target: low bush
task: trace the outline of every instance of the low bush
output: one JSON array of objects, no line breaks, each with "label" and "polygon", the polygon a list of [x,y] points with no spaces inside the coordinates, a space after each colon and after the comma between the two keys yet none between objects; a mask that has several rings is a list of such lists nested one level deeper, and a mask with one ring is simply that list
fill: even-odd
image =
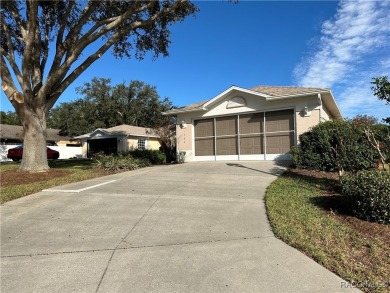
[{"label": "low bush", "polygon": [[136,150],[130,150],[129,155],[135,158],[144,159],[149,160],[151,164],[156,165],[165,164],[166,162],[166,154],[158,150],[146,150],[148,149],[143,150],[139,149],[134,149]]},{"label": "low bush", "polygon": [[111,171],[128,170],[134,170],[152,165],[148,159],[136,158],[131,156],[121,155],[110,155],[98,154],[95,156],[96,162],[96,166],[102,169]]},{"label": "low bush", "polygon": [[390,172],[382,171],[361,171],[354,174],[350,174],[342,178],[342,191],[343,195],[347,196],[350,204],[351,210],[356,216],[361,218],[366,219],[380,223],[390,224]]}]

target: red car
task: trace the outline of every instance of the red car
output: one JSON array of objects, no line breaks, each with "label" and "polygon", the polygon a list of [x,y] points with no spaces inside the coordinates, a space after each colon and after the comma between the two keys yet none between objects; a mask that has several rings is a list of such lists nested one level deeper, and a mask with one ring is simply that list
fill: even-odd
[{"label": "red car", "polygon": [[[8,150],[7,158],[11,159],[14,161],[18,161],[22,159],[23,153],[23,146],[18,146],[14,148]],[[58,151],[50,149],[51,148],[47,147],[47,158],[50,159],[54,159],[54,160],[58,159],[60,154],[59,153]]]}]

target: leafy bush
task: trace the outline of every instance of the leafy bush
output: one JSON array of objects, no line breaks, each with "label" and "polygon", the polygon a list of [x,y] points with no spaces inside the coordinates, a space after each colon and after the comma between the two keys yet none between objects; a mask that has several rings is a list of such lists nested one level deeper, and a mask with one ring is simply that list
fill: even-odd
[{"label": "leafy bush", "polygon": [[342,181],[342,193],[349,198],[352,212],[358,217],[382,223],[390,224],[390,172],[382,171],[361,171],[357,173],[345,176]]},{"label": "leafy bush", "polygon": [[[371,145],[361,127],[347,121],[336,120],[334,121],[329,121],[319,124],[300,136],[300,145],[298,148],[294,147],[291,151],[294,165],[301,168],[313,169],[325,171],[351,171],[366,170],[374,168],[375,164],[379,159],[378,153]],[[383,130],[376,132],[383,135]]]},{"label": "leafy bush", "polygon": [[135,158],[144,159],[149,160],[150,163],[154,165],[165,164],[166,162],[166,154],[158,150],[146,150],[148,149],[143,150],[139,149],[134,149],[136,150],[130,150],[129,155]]},{"label": "leafy bush", "polygon": [[146,159],[136,158],[130,156],[120,155],[107,155],[100,153],[95,156],[96,162],[96,166],[101,169],[113,171],[126,170],[133,170],[149,166],[151,165],[150,161]]}]

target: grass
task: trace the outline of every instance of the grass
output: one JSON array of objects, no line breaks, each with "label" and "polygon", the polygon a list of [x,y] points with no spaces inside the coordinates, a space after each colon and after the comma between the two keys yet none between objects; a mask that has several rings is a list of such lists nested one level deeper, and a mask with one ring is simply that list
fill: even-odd
[{"label": "grass", "polygon": [[0,164],[0,176],[3,178],[4,172],[8,172],[8,177],[12,175],[15,179],[15,184],[3,184],[3,179],[0,189],[0,203],[2,203],[34,193],[38,192],[44,189],[65,184],[89,179],[107,175],[107,172],[103,172],[95,168],[95,162],[91,160],[69,159],[71,160],[63,160],[49,161],[50,171],[49,173],[28,174],[22,174],[17,171],[19,167],[20,163],[8,162]]},{"label": "grass", "polygon": [[367,238],[356,230],[340,221],[330,213],[326,213],[317,206],[318,198],[323,198],[322,192],[331,182],[324,179],[291,177],[283,176],[272,183],[269,187],[266,194],[266,202],[267,212],[275,235],[285,242],[301,251],[342,278],[352,283],[357,282],[371,285],[359,289],[368,292],[386,292],[389,288],[384,286],[385,282],[389,282],[390,272],[390,245],[378,239]]}]

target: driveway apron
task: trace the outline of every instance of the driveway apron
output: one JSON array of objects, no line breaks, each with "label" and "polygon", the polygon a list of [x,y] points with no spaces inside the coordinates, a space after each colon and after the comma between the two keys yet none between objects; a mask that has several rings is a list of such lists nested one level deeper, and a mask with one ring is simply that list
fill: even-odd
[{"label": "driveway apron", "polygon": [[267,186],[285,169],[271,162],[200,162],[146,168],[54,188],[1,205],[1,292],[341,292],[350,291],[344,281],[309,258],[274,237],[267,219],[264,203],[264,195]]}]

